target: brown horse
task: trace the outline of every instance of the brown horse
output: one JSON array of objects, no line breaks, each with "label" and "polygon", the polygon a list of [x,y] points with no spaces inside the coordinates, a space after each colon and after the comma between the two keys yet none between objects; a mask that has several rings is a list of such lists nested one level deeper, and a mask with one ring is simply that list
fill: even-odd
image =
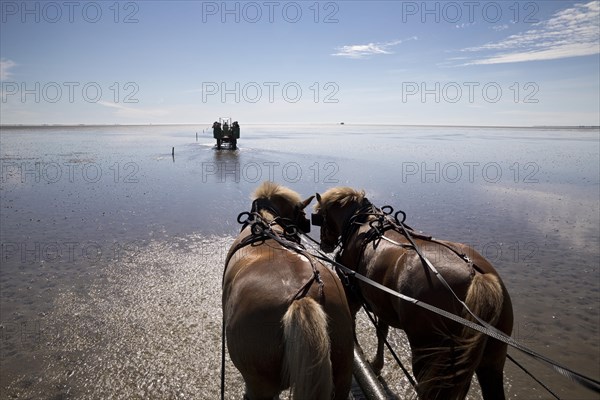
[{"label": "brown horse", "polygon": [[[347,398],[351,384],[353,351],[352,318],[341,282],[333,271],[309,255],[293,249],[301,249],[297,232],[291,225],[307,230],[311,227],[303,210],[315,196],[303,201],[293,190],[265,181],[254,193],[252,220],[259,228],[250,224],[244,228],[230,249],[225,266],[222,303],[228,350],[233,363],[242,375],[246,385],[245,399],[276,399],[281,391],[291,387],[293,398],[303,400],[321,399],[326,400]],[[281,240],[266,235],[260,230],[265,230]]]},{"label": "brown horse", "polygon": [[[372,366],[379,372],[383,366],[383,343],[389,326],[404,330],[411,345],[413,372],[417,380],[417,392],[420,399],[461,399],[466,396],[474,373],[476,373],[485,399],[504,399],[503,370],[506,354],[506,345],[471,329],[405,301],[392,296],[372,286],[358,282],[359,294],[378,317],[380,326],[377,354]],[[342,244],[337,260],[354,271],[407,296],[471,320],[472,317],[441,282],[418,254],[397,222],[386,216],[366,199],[364,192],[345,187],[336,187],[317,197],[318,203],[315,208],[321,222],[321,249],[330,253],[337,245]],[[492,265],[473,249],[463,244],[431,239],[413,232],[406,228],[420,252],[442,276],[456,294],[474,314],[508,335],[512,332],[513,317],[511,301],[508,292]],[[350,305],[354,316],[360,307],[359,300],[355,295]],[[378,226],[378,221],[389,221]]]}]

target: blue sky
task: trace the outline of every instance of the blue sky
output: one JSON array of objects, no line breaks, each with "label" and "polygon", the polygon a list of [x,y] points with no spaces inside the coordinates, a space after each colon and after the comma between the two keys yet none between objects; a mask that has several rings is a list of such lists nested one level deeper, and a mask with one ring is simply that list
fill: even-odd
[{"label": "blue sky", "polygon": [[254,2],[148,1],[100,1],[93,2],[1,1],[0,46],[2,93],[0,123],[5,124],[70,124],[209,123],[219,116],[231,116],[243,123],[368,123],[476,125],[600,125],[600,1],[540,1],[428,1],[258,1]]}]

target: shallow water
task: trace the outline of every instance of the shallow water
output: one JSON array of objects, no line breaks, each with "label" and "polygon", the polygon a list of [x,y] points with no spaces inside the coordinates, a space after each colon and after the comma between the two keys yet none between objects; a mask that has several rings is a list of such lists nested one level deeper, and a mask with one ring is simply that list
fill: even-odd
[{"label": "shallow water", "polygon": [[[207,126],[1,128],[0,236],[2,245],[0,277],[1,362],[0,385],[3,397],[30,398],[143,398],[216,398],[219,390],[220,308],[220,281],[225,254],[239,228],[235,217],[250,206],[249,196],[260,181],[272,179],[307,196],[339,184],[362,188],[376,205],[390,204],[408,213],[407,224],[437,237],[471,244],[496,266],[511,294],[516,315],[514,336],[532,349],[598,380],[600,352],[599,189],[600,139],[598,130],[379,126],[243,126],[239,151],[216,150]],[[573,384],[547,368],[512,349],[512,353],[564,399],[594,399],[592,393]],[[536,384],[508,362],[505,383],[510,398],[549,398]],[[413,393],[390,358],[383,373],[397,395]],[[234,367],[228,363],[228,398],[240,398],[243,384]],[[372,330],[362,321],[360,341],[369,350],[374,342]],[[392,334],[408,366],[408,348],[400,331]],[[469,397],[478,399],[476,384]]]}]

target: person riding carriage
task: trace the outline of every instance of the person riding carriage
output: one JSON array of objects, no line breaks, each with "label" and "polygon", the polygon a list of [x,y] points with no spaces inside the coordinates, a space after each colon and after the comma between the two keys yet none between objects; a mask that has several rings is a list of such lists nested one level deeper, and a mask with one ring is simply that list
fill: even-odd
[{"label": "person riding carriage", "polygon": [[213,130],[213,136],[217,142],[217,148],[221,150],[221,145],[224,143],[228,143],[230,149],[237,149],[237,140],[240,136],[240,127],[237,121],[231,123],[231,118],[227,117],[228,118],[219,118],[219,121],[215,121],[212,126]]}]

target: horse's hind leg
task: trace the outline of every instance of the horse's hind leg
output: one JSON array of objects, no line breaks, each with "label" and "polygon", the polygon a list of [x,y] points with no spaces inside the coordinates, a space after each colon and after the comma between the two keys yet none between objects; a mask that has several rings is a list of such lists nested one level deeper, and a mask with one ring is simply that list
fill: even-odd
[{"label": "horse's hind leg", "polygon": [[507,345],[493,339],[489,338],[484,349],[484,356],[475,371],[482,391],[483,400],[505,400],[503,376],[503,371],[505,363],[507,351]]},{"label": "horse's hind leg", "polygon": [[379,376],[383,367],[384,363],[384,343],[387,337],[389,329],[389,325],[385,324],[379,320],[377,326],[377,336],[378,340],[377,345],[377,349],[375,357],[371,363],[371,367],[372,367],[376,375]]},{"label": "horse's hind leg", "polygon": [[482,359],[476,370],[477,377],[481,387],[483,400],[505,400],[503,380],[503,372],[506,356],[507,346],[492,339],[488,339],[484,353],[485,355]]},{"label": "horse's hind leg", "polygon": [[279,400],[279,389],[275,388],[270,385],[264,385],[260,383],[254,383],[246,381],[246,384],[244,396],[244,400]]},{"label": "horse's hind leg", "polygon": [[488,368],[483,367],[476,370],[477,377],[482,391],[483,400],[504,400],[505,398],[503,383],[503,373],[502,369]]},{"label": "horse's hind leg", "polygon": [[249,396],[247,392],[245,394],[244,392],[243,400],[280,400],[280,399],[279,395],[267,397],[254,397],[250,395]]},{"label": "horse's hind leg", "polygon": [[249,397],[247,393],[244,393],[243,398],[243,400],[280,400],[280,398],[279,396],[263,398],[259,398]]}]

